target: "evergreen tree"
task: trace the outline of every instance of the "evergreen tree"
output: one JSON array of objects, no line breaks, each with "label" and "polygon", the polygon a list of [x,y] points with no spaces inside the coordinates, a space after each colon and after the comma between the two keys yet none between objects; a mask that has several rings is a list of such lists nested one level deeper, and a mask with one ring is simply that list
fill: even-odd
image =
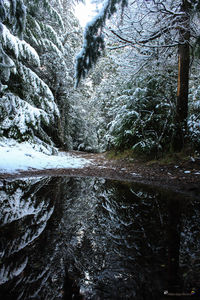
[{"label": "evergreen tree", "polygon": [[[128,61],[120,66],[117,63],[118,57],[122,55],[120,50],[118,54],[112,55],[112,61],[111,57],[106,59],[112,66],[109,71],[105,60],[101,59],[99,64],[102,72],[104,66],[106,73],[103,78],[96,91],[93,102],[97,107],[100,112],[98,116],[99,121],[98,132],[101,148],[104,151],[110,149],[121,150],[130,149],[133,153],[144,154],[150,156],[159,156],[165,151],[169,150],[171,137],[173,129],[172,122],[175,104],[174,100],[176,92],[176,87],[175,83],[176,73],[172,64],[166,65],[165,73],[162,68],[158,66],[151,69],[147,68],[138,73],[136,79],[130,69],[127,74],[127,65],[131,65]],[[98,71],[98,63],[97,65],[97,73]]]},{"label": "evergreen tree", "polygon": [[12,138],[20,142],[25,141],[33,142],[35,144],[40,144],[42,150],[44,146],[50,150],[49,145],[54,146],[48,133],[48,129],[54,122],[55,116],[59,117],[59,112],[54,100],[53,94],[46,83],[39,77],[35,70],[40,68],[40,60],[38,54],[32,46],[22,39],[22,33],[24,29],[25,20],[27,8],[22,1],[11,1],[1,5],[5,12],[6,17],[2,20],[1,27],[1,57],[3,68],[3,72],[1,72],[1,109],[0,132],[1,136],[8,138]]},{"label": "evergreen tree", "polygon": [[76,49],[79,45],[81,32],[78,23],[73,14],[72,9],[75,1],[64,0],[62,1],[53,1],[42,0],[31,1],[26,0],[22,1],[0,1],[1,17],[1,62],[0,66],[1,70],[1,88],[0,92],[1,99],[0,108],[1,112],[0,127],[0,136],[8,138],[12,138],[20,142],[24,141],[28,141],[38,145],[46,152],[45,148],[51,150],[55,146],[70,149],[77,146],[76,136],[74,136],[74,131],[72,119],[74,117],[81,119],[82,124],[78,131],[82,134],[87,129],[83,129],[84,118],[78,109],[77,102],[75,105],[75,99],[79,102],[82,92],[74,91],[73,85],[74,67],[73,62]]},{"label": "evergreen tree", "polygon": [[89,141],[88,139],[91,132],[89,129],[91,126],[87,120],[88,116],[83,113],[84,97],[90,97],[84,90],[84,85],[79,91],[75,91],[73,86],[74,68],[74,58],[76,50],[80,46],[81,30],[79,25],[73,14],[73,7],[72,2],[67,0],[58,2],[53,0],[49,1],[37,2],[33,3],[30,9],[30,13],[27,18],[26,35],[27,41],[36,49],[40,56],[41,66],[36,72],[51,89],[61,117],[57,118],[56,126],[52,126],[49,130],[51,137],[57,146],[67,149],[78,149],[87,150],[91,149],[91,144],[93,144],[92,148],[94,148],[93,140]]}]

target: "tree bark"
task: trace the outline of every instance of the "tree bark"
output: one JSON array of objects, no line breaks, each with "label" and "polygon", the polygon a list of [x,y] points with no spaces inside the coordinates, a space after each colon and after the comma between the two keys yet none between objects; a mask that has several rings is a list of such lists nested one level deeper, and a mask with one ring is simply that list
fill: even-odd
[{"label": "tree bark", "polygon": [[181,19],[179,33],[180,39],[180,43],[178,47],[178,76],[177,97],[175,117],[175,132],[173,140],[173,151],[181,151],[184,147],[186,139],[187,133],[187,128],[188,106],[188,99],[189,79],[190,57],[190,48],[189,44],[190,40],[190,23],[189,10],[189,6],[188,2],[183,0],[181,10],[185,14]]}]

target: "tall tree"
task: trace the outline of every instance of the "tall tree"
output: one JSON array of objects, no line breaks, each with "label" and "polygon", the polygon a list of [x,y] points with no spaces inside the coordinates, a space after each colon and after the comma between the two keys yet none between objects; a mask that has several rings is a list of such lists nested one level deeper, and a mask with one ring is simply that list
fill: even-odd
[{"label": "tall tree", "polygon": [[175,151],[179,151],[183,148],[185,140],[187,133],[187,128],[188,106],[188,99],[189,79],[190,57],[190,38],[191,34],[190,23],[191,16],[190,15],[191,4],[188,0],[182,0],[180,8],[180,12],[184,13],[180,20],[179,29],[178,27],[179,33],[178,56],[178,75],[177,96],[177,100],[175,118],[175,133],[173,139],[173,143],[172,145]]},{"label": "tall tree", "polygon": [[[57,2],[53,0],[49,1],[44,0],[42,1],[35,1],[30,4],[27,2],[28,11],[26,31],[26,40],[36,49],[39,54],[41,63],[41,67],[36,70],[37,73],[44,82],[50,87],[54,97],[54,99],[59,109],[60,115],[56,120],[56,124],[49,129],[49,133],[57,146],[63,146],[64,143],[68,144],[67,122],[69,102],[68,95],[69,90],[72,85],[72,76],[70,73],[73,62],[72,51],[73,53],[71,39],[76,39],[76,33],[77,29],[75,26],[75,19],[71,13],[72,5],[68,0]],[[74,27],[72,30],[72,23]]]},{"label": "tall tree", "polygon": [[8,1],[0,1],[0,29],[1,33],[0,40],[0,110],[1,114],[0,121],[0,138],[12,138],[20,142],[27,141],[39,145],[39,149],[52,151],[55,146],[69,148],[73,148],[76,137],[72,138],[74,131],[71,120],[74,116],[81,115],[74,102],[74,99],[80,99],[80,92],[74,91],[73,84],[73,62],[76,48],[80,45],[80,28],[76,19],[73,14],[73,6],[76,1],[66,0],[59,1],[51,0],[37,0],[33,1],[23,0],[12,0]]},{"label": "tall tree", "polygon": [[21,38],[26,38],[26,34],[23,35],[27,18],[25,17],[29,14],[28,3],[25,7],[25,1],[1,1],[1,7],[5,12],[5,16],[2,20],[1,27],[1,67],[3,67],[3,72],[1,72],[1,88],[0,95],[1,99],[0,106],[1,111],[0,128],[0,136],[6,138],[13,138],[19,142],[28,141],[39,145],[42,150],[48,149],[52,151],[53,142],[47,130],[55,123],[55,118],[59,116],[59,112],[54,100],[53,94],[48,86],[36,72],[40,67],[40,59],[38,54],[28,41]]}]

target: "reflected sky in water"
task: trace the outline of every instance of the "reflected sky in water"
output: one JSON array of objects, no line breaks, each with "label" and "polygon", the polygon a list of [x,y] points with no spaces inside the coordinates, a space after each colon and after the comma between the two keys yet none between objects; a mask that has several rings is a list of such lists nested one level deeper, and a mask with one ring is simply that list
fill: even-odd
[{"label": "reflected sky in water", "polygon": [[0,299],[18,299],[22,300],[35,299],[81,299],[79,292],[87,299],[126,299],[149,300],[164,299],[163,292],[167,289],[169,293],[180,292],[189,293],[200,286],[200,247],[199,232],[200,214],[199,201],[194,199],[187,199],[180,195],[137,184],[133,184],[94,178],[44,177],[1,182],[0,189]]}]

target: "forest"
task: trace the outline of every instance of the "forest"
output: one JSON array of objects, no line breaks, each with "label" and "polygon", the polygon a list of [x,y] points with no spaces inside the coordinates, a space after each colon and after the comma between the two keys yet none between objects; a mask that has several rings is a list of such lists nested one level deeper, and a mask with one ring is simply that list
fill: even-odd
[{"label": "forest", "polygon": [[74,13],[74,9],[79,1],[63,0],[0,0],[0,99],[0,143],[5,144],[11,140],[17,143],[27,142],[40,152],[55,154],[57,149],[86,151],[84,152],[130,151],[131,155],[140,155],[151,158],[159,158],[166,154],[183,151],[198,156],[200,151],[200,79],[199,75],[200,63],[200,4],[198,0],[122,0],[92,1],[102,4],[96,16],[83,29]]},{"label": "forest", "polygon": [[53,300],[85,299],[112,300],[132,300],[200,299],[200,241],[199,237],[200,217],[200,55],[200,0],[89,0],[96,8],[95,14],[83,28],[76,13],[77,7],[88,0],[0,0],[0,231],[0,299],[26,300],[30,299]]}]

